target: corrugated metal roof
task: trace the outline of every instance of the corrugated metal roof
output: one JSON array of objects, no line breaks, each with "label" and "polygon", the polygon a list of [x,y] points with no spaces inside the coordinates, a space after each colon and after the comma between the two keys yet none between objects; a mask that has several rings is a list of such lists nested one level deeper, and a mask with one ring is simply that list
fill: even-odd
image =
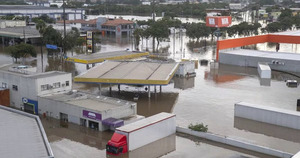
[{"label": "corrugated metal roof", "polygon": [[0,137],[0,149],[1,157],[6,158],[37,158],[54,157],[47,138],[45,132],[41,123],[38,117],[27,113],[6,107],[0,106],[0,130],[1,128]]}]

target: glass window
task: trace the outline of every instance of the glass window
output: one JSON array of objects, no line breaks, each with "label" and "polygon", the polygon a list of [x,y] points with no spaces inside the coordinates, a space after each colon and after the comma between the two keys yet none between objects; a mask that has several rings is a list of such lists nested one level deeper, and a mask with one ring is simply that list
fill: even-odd
[{"label": "glass window", "polygon": [[16,91],[18,91],[18,86],[16,85],[12,85],[12,89]]},{"label": "glass window", "polygon": [[55,83],[53,84],[53,88],[60,88],[60,82]]},{"label": "glass window", "polygon": [[2,88],[8,88],[7,83],[2,83]]},{"label": "glass window", "polygon": [[41,85],[41,91],[44,91],[48,89],[47,85]]},{"label": "glass window", "polygon": [[69,81],[66,81],[66,86],[69,86]]}]

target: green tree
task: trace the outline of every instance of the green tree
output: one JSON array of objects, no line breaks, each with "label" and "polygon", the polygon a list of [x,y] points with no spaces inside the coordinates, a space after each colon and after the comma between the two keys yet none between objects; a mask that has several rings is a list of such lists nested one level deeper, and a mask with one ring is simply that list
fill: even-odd
[{"label": "green tree", "polygon": [[34,46],[28,44],[23,43],[16,45],[7,47],[7,51],[16,61],[16,63],[18,59],[23,58],[23,59],[30,56],[35,57],[36,57],[36,52]]},{"label": "green tree", "polygon": [[280,21],[287,17],[292,17],[292,10],[287,8],[283,9],[282,8],[280,16],[278,18],[279,22]]},{"label": "green tree", "polygon": [[[149,30],[148,30],[152,38],[155,38],[157,42],[157,49],[158,47],[160,42],[166,39],[168,39],[170,34],[168,25],[167,24],[164,20],[160,19],[150,25]],[[153,51],[155,51],[154,49]]]},{"label": "green tree", "polygon": [[73,29],[66,34],[66,38],[64,40],[65,46],[63,47],[67,50],[65,51],[70,50],[78,44],[76,42],[80,35],[80,34],[77,28],[71,28]]},{"label": "green tree", "polygon": [[271,13],[272,11],[272,7],[267,7],[266,10],[267,13]]},{"label": "green tree", "polygon": [[210,35],[211,29],[208,27],[203,23],[190,23],[192,24],[188,24],[186,30],[186,35],[191,38],[197,40],[198,42],[200,38],[206,38]]},{"label": "green tree", "polygon": [[46,23],[55,23],[55,20],[51,18],[46,14],[41,15],[40,17],[32,18],[32,21],[36,23],[37,23],[41,20],[45,22]]},{"label": "green tree", "polygon": [[282,31],[282,28],[281,23],[277,22],[272,22],[274,23],[269,23],[265,28],[266,31],[270,33]]}]

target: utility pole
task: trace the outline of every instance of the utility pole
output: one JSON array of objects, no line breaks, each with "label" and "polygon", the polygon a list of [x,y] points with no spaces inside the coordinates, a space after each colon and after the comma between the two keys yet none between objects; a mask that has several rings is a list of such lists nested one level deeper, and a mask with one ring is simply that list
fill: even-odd
[{"label": "utility pole", "polygon": [[65,49],[65,45],[66,31],[66,23],[65,18],[66,20],[65,16],[66,18],[65,11],[65,0],[63,0],[63,16],[64,28],[64,32],[63,45],[63,55],[65,55],[66,54]]},{"label": "utility pole", "polygon": [[[153,21],[153,25],[155,22],[155,0],[153,0],[152,3],[152,11]],[[153,37],[152,36],[153,40],[153,54],[155,51],[155,38]]]}]

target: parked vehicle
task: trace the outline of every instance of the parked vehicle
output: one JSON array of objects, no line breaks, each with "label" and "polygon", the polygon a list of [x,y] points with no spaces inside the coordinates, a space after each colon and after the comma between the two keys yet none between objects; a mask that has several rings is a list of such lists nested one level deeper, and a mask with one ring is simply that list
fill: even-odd
[{"label": "parked vehicle", "polygon": [[173,134],[175,134],[176,130],[175,114],[165,113],[164,112],[144,119],[124,126],[117,128],[111,139],[106,146],[107,154],[117,155],[128,152],[128,151],[132,151],[146,145],[156,141],[163,138],[167,137]]}]

